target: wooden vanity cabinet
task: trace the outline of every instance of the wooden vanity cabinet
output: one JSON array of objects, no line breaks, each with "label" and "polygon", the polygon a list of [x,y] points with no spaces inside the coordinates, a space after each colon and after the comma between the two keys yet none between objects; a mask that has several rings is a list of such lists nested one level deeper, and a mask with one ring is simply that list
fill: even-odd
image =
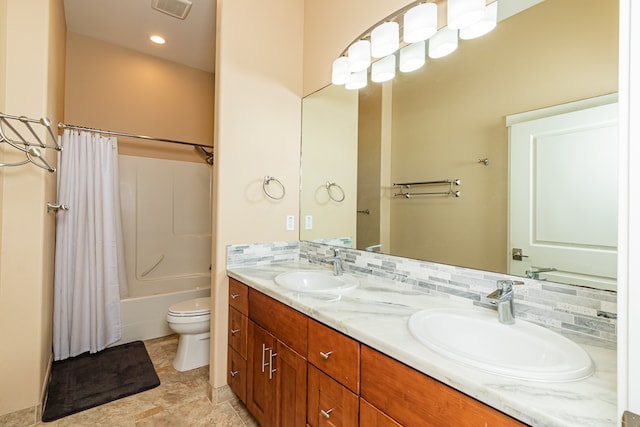
[{"label": "wooden vanity cabinet", "polygon": [[495,426],[506,427],[526,425],[446,385],[308,317],[297,311],[229,277],[229,309],[228,384],[263,427],[339,426],[386,427],[410,426],[441,427],[445,426],[486,427]]},{"label": "wooden vanity cabinet", "polygon": [[307,335],[307,318],[300,313],[250,288],[249,293],[249,321],[247,361],[246,402],[248,409],[263,427],[299,427],[306,425],[307,373],[306,349]]},{"label": "wooden vanity cabinet", "polygon": [[236,395],[246,404],[247,349],[248,337],[248,287],[234,279],[229,278],[229,310],[228,339],[227,382]]},{"label": "wooden vanity cabinet", "polygon": [[464,394],[369,347],[361,345],[361,397],[402,425],[409,426],[441,427],[448,426],[508,427],[525,425],[503,413],[492,408]]}]

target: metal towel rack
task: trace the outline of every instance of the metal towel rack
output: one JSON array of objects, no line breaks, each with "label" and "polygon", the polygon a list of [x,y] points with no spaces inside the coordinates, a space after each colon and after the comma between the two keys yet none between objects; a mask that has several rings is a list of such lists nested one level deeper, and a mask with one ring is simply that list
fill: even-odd
[{"label": "metal towel rack", "polygon": [[[458,186],[462,183],[460,179],[449,180],[451,179],[444,179],[446,180],[430,181],[418,182],[396,183],[391,184],[395,187],[399,187],[399,192],[393,194],[394,197],[399,197],[410,198],[411,196],[422,195],[440,195],[460,197],[461,196],[461,192],[457,190],[453,191],[453,185]],[[426,192],[412,192],[404,191],[405,189],[409,189],[414,186],[443,186],[448,185],[448,191]]]},{"label": "metal towel rack", "polygon": [[[13,163],[0,163],[0,167],[20,166],[29,163],[31,163],[50,172],[54,172],[57,170],[47,162],[42,154],[42,150],[50,149],[61,150],[60,146],[51,125],[51,121],[47,118],[35,119],[23,116],[13,116],[0,112],[0,143],[5,143],[20,152],[24,153],[26,159]],[[32,123],[44,126],[48,131],[49,135],[53,141],[53,145],[47,145],[37,134],[31,125]],[[28,131],[34,139],[28,140],[20,133],[19,128],[22,128],[23,132]],[[5,125],[10,130],[11,136],[5,128]]]}]

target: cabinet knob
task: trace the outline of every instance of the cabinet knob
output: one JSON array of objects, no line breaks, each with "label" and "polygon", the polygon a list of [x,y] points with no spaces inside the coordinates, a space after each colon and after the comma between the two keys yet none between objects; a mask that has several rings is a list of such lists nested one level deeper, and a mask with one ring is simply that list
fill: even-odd
[{"label": "cabinet knob", "polygon": [[230,371],[231,378],[232,377],[234,377],[240,372],[236,370],[237,371],[232,371],[234,370]]},{"label": "cabinet knob", "polygon": [[319,351],[321,357],[325,359],[325,360],[329,358],[329,357],[332,353],[332,351],[330,351],[325,353],[325,352],[320,351],[320,353]]},{"label": "cabinet knob", "polygon": [[231,329],[230,331],[232,335],[233,335],[237,334],[240,330],[238,329]]},{"label": "cabinet knob", "polygon": [[239,294],[232,294],[230,295],[232,299],[237,299],[239,296]]},{"label": "cabinet knob", "polygon": [[326,411],[321,409],[320,412],[321,415],[328,419],[330,418],[331,413],[333,410],[333,408],[327,410]]}]

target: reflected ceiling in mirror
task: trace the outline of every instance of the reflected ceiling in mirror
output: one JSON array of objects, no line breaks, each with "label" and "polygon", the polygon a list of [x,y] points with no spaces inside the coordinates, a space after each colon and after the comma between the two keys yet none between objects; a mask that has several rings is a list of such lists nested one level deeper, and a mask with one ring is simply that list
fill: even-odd
[{"label": "reflected ceiling in mirror", "polygon": [[[340,238],[359,249],[377,250],[388,254],[508,274],[512,250],[508,229],[509,205],[509,131],[505,123],[508,116],[617,92],[618,1],[588,2],[577,0],[546,0],[501,22],[494,31],[479,39],[461,41],[458,50],[447,58],[428,59],[424,67],[411,73],[398,73],[393,81],[382,84],[371,83],[359,92],[347,91],[341,86],[330,86],[303,100],[301,239],[334,243],[331,239]],[[460,197],[437,196],[392,197],[399,189],[393,183],[451,180],[460,179]],[[331,200],[322,190],[327,181],[338,182],[331,176],[338,176],[346,198],[340,203]],[[540,279],[564,281],[552,273],[541,273]],[[553,266],[538,265],[524,257],[530,270]],[[412,191],[448,190],[448,186],[435,186]],[[610,150],[617,150],[613,139]]]}]

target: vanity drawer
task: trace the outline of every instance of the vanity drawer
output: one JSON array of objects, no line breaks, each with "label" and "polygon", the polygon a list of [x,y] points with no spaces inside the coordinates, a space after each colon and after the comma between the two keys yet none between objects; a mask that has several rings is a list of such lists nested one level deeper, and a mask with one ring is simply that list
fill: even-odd
[{"label": "vanity drawer", "polygon": [[247,358],[247,341],[248,317],[232,307],[229,307],[229,316],[228,345],[236,351],[243,357]]},{"label": "vanity drawer", "polygon": [[321,426],[357,426],[359,415],[359,401],[358,396],[313,366],[309,364],[308,373],[308,392],[307,421],[309,425],[314,427]]},{"label": "vanity drawer", "polygon": [[307,355],[307,316],[291,308],[256,290],[251,288],[249,291],[249,318],[269,332],[285,344],[301,355]]},{"label": "vanity drawer", "polygon": [[229,277],[229,305],[237,310],[244,315],[248,315],[248,287],[244,284],[234,279]]},{"label": "vanity drawer", "polygon": [[246,404],[246,371],[247,363],[246,358],[244,358],[236,351],[229,347],[228,349],[227,382],[232,390],[242,402]]},{"label": "vanity drawer", "polygon": [[363,345],[361,351],[362,358],[361,365],[361,396],[377,408],[402,424],[408,426],[430,426],[437,427],[449,425],[457,425],[485,427],[508,427],[525,425],[503,413],[494,409],[391,358]]},{"label": "vanity drawer", "polygon": [[308,344],[307,360],[324,372],[356,394],[359,393],[360,381],[360,344],[356,341],[314,320],[309,319],[308,329],[309,333]]}]

